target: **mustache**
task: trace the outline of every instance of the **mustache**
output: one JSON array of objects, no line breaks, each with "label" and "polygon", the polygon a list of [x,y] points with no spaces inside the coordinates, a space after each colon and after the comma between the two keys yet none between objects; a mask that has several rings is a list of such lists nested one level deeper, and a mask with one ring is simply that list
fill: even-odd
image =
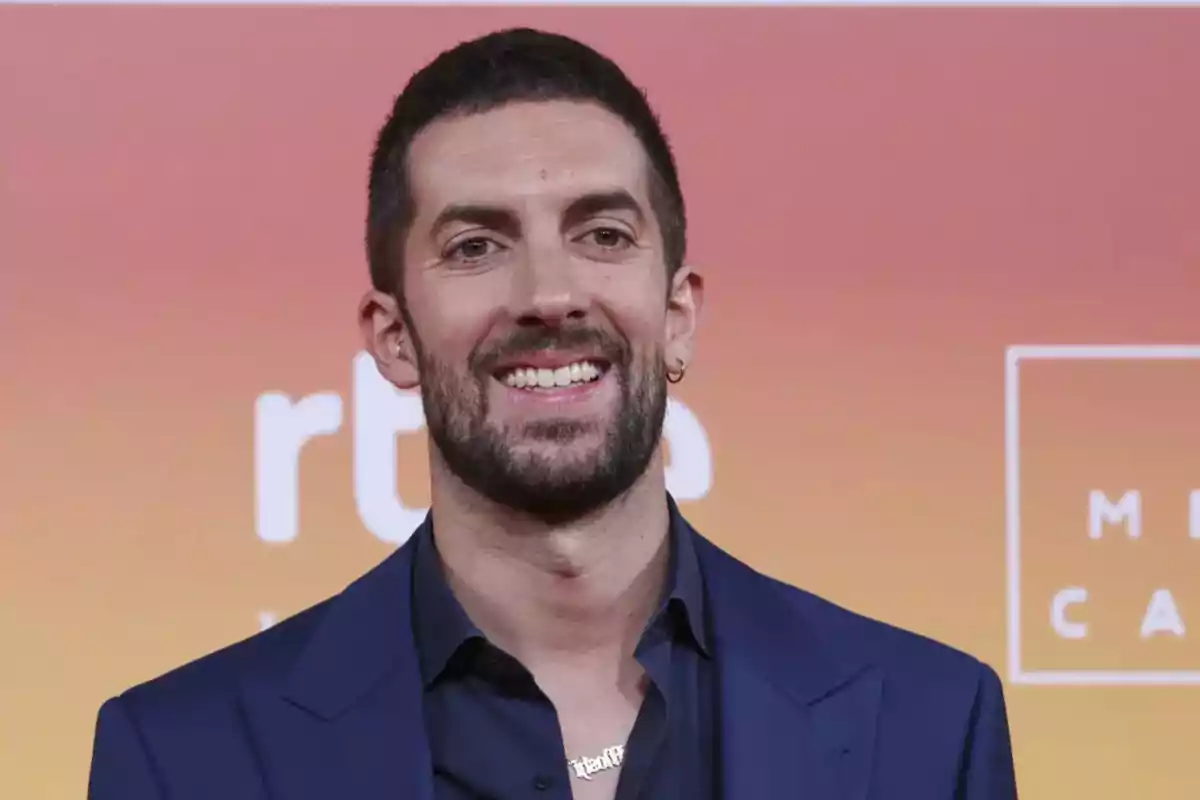
[{"label": "mustache", "polygon": [[502,360],[538,352],[569,349],[585,349],[595,351],[614,367],[628,365],[631,350],[625,340],[601,330],[592,328],[578,328],[556,329],[541,327],[530,327],[516,330],[511,336],[484,349],[479,349],[472,359],[472,368],[476,371],[491,373]]}]

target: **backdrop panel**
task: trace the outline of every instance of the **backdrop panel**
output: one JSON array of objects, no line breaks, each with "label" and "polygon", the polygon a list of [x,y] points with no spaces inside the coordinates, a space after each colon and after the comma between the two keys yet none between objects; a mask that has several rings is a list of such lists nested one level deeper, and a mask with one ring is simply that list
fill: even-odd
[{"label": "backdrop panel", "polygon": [[1193,350],[1007,349],[1012,345],[1148,345],[1196,342],[1200,270],[1200,106],[1200,14],[1186,10],[199,8],[20,8],[0,7],[0,487],[0,797],[25,799],[82,797],[95,712],[105,697],[324,598],[388,554],[428,501],[420,408],[359,361],[353,308],[367,281],[360,243],[371,137],[408,75],[448,44],[502,25],[534,24],[578,35],[610,53],[650,92],[678,149],[693,227],[692,256],[710,280],[698,360],[674,398],[669,479],[703,533],[764,571],[865,612],[946,640],[991,662],[1006,676],[1023,798],[1186,798],[1200,796],[1192,744],[1199,712],[1200,553],[1200,361]]}]

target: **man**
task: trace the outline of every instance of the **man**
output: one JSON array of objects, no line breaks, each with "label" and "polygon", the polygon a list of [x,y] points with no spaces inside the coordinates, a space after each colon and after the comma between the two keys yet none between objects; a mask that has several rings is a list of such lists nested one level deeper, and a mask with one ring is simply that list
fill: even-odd
[{"label": "man", "polygon": [[485,798],[808,800],[1010,800],[1016,796],[1004,701],[997,674],[966,654],[854,614],[763,576],[719,550],[690,527],[666,492],[661,437],[668,383],[685,377],[704,293],[700,275],[686,264],[684,204],[671,151],[645,98],[609,60],[573,40],[529,29],[486,36],[445,53],[410,80],[379,136],[370,176],[367,243],[373,288],[359,309],[363,335],[382,375],[401,389],[420,388],[431,439],[432,511],[406,545],[338,595],[254,637],[113,698],[99,712],[90,786],[92,800],[463,800]]}]

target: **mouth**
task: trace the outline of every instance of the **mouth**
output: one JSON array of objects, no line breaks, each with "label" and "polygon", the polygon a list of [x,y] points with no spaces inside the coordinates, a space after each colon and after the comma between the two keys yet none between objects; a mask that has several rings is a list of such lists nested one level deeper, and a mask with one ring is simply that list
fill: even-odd
[{"label": "mouth", "polygon": [[582,359],[554,366],[515,365],[503,368],[495,373],[496,379],[509,388],[534,392],[552,391],[575,387],[581,387],[599,381],[607,372],[610,366],[607,361],[596,359]]}]

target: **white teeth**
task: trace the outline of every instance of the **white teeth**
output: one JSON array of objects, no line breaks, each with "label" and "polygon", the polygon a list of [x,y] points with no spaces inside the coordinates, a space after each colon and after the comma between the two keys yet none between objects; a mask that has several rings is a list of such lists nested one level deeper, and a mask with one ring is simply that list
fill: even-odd
[{"label": "white teeth", "polygon": [[514,388],[548,388],[563,387],[595,381],[601,374],[600,369],[591,362],[581,361],[555,369],[539,369],[524,367],[512,370],[504,376],[503,383]]}]

